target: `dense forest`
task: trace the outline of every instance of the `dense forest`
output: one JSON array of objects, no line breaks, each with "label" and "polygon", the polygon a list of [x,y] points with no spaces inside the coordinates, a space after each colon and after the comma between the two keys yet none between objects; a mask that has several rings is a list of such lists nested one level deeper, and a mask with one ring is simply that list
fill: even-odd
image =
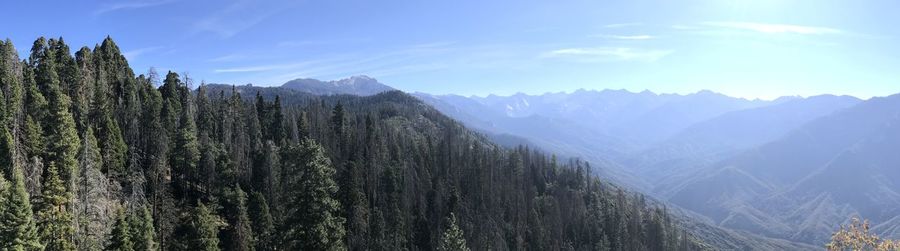
[{"label": "dense forest", "polygon": [[409,95],[394,91],[366,97],[344,95],[319,96],[277,88],[194,84],[190,77],[171,72],[159,77],[153,70],[137,77],[112,39],[108,38],[92,49],[84,47],[72,53],[62,39],[36,39],[27,58],[21,59],[10,41],[0,42],[0,194],[0,250],[494,250],[694,250],[708,248],[677,227],[664,208],[649,206],[645,199],[601,181],[591,173],[589,164],[578,160],[563,160],[526,147],[509,149],[495,145]]}]

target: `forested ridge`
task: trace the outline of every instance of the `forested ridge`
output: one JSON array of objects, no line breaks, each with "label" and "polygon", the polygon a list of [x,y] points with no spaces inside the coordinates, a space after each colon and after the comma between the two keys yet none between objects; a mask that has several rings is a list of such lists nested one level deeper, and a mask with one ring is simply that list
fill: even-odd
[{"label": "forested ridge", "polygon": [[663,208],[648,206],[644,199],[594,178],[587,163],[577,160],[562,160],[526,147],[501,148],[410,96],[398,91],[369,96],[318,96],[284,89],[200,84],[196,90],[188,77],[171,72],[159,77],[154,71],[136,76],[110,37],[92,49],[84,47],[73,53],[62,39],[36,39],[27,58],[21,59],[10,41],[0,43],[0,125],[0,250],[512,250],[694,250],[707,248],[675,225]]}]

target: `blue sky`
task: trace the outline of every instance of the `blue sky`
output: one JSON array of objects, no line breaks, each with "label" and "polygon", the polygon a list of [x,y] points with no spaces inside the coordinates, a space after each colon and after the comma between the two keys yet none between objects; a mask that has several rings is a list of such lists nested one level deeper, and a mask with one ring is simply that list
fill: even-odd
[{"label": "blue sky", "polygon": [[336,79],[364,73],[401,90],[472,95],[573,91],[580,88],[687,93],[708,89],[734,96],[753,98],[772,98],[783,95],[847,94],[865,98],[900,93],[900,57],[899,1],[778,0],[598,1],[569,0],[551,1],[377,1],[357,0],[297,1],[252,1],[129,0],[123,1],[13,1],[4,4],[7,11],[0,15],[0,34],[13,40],[22,57],[37,36],[62,37],[73,47],[97,44],[107,35],[113,36],[139,74],[154,66],[159,71],[187,72],[195,79],[213,83],[277,85],[294,78]]}]

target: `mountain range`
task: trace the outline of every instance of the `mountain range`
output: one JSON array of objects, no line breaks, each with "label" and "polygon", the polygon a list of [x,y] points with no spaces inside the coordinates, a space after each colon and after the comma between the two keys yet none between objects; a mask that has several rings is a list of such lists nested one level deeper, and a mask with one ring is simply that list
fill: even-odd
[{"label": "mountain range", "polygon": [[[749,100],[706,91],[683,95],[619,90],[582,90],[569,93],[548,93],[540,95],[516,94],[508,96],[489,95],[484,97],[417,93],[412,94],[443,113],[484,134],[516,144],[528,144],[560,155],[588,160],[599,174],[624,186],[650,195],[674,207],[682,208],[702,221],[715,226],[797,243],[821,246],[838,226],[856,215],[872,220],[874,230],[888,237],[900,237],[900,158],[894,152],[900,146],[900,95],[864,100],[848,96],[823,95],[808,97],[783,97],[773,100]],[[331,93],[356,94],[359,87]],[[379,83],[370,88],[377,89],[384,85]],[[285,88],[298,89],[286,83]]]}]

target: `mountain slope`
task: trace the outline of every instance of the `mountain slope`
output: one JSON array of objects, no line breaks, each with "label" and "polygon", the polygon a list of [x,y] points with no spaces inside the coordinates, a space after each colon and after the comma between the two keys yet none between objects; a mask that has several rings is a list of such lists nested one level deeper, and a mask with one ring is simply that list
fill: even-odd
[{"label": "mountain slope", "polygon": [[369,96],[383,92],[395,90],[395,89],[379,82],[373,78],[366,76],[355,76],[338,80],[328,81],[324,81],[313,79],[297,79],[286,82],[281,87],[288,89],[296,90],[306,92],[317,95],[323,95],[346,94],[361,96]]},{"label": "mountain slope", "polygon": [[859,103],[859,99],[847,96],[822,95],[805,98],[796,98],[776,104],[762,107],[730,112],[699,123],[694,124],[665,141],[627,161],[627,165],[635,168],[638,175],[653,182],[658,180],[677,176],[709,163],[721,160],[744,150],[778,139],[792,130],[812,120]]},{"label": "mountain slope", "polygon": [[[900,182],[900,172],[896,165],[900,162],[894,149],[900,149],[900,94],[883,98],[874,98],[828,116],[813,120],[775,141],[750,150],[701,170],[696,173],[711,173],[662,190],[668,190],[667,197],[676,204],[699,212],[718,212],[708,215],[721,225],[741,229],[756,230],[767,235],[815,244],[822,244],[838,224],[842,223],[855,213],[869,219],[875,224],[889,221],[900,214]],[[749,193],[736,192],[747,188],[746,184],[735,182],[735,178],[714,170],[738,170],[748,179],[758,180],[757,184],[769,188]],[[751,208],[771,217],[760,222],[724,220],[737,217],[749,217],[747,211],[740,208]],[[792,227],[788,231],[768,228],[783,222]],[[710,198],[730,198],[728,202],[717,201]],[[699,201],[688,200],[687,198],[704,198]]]}]

